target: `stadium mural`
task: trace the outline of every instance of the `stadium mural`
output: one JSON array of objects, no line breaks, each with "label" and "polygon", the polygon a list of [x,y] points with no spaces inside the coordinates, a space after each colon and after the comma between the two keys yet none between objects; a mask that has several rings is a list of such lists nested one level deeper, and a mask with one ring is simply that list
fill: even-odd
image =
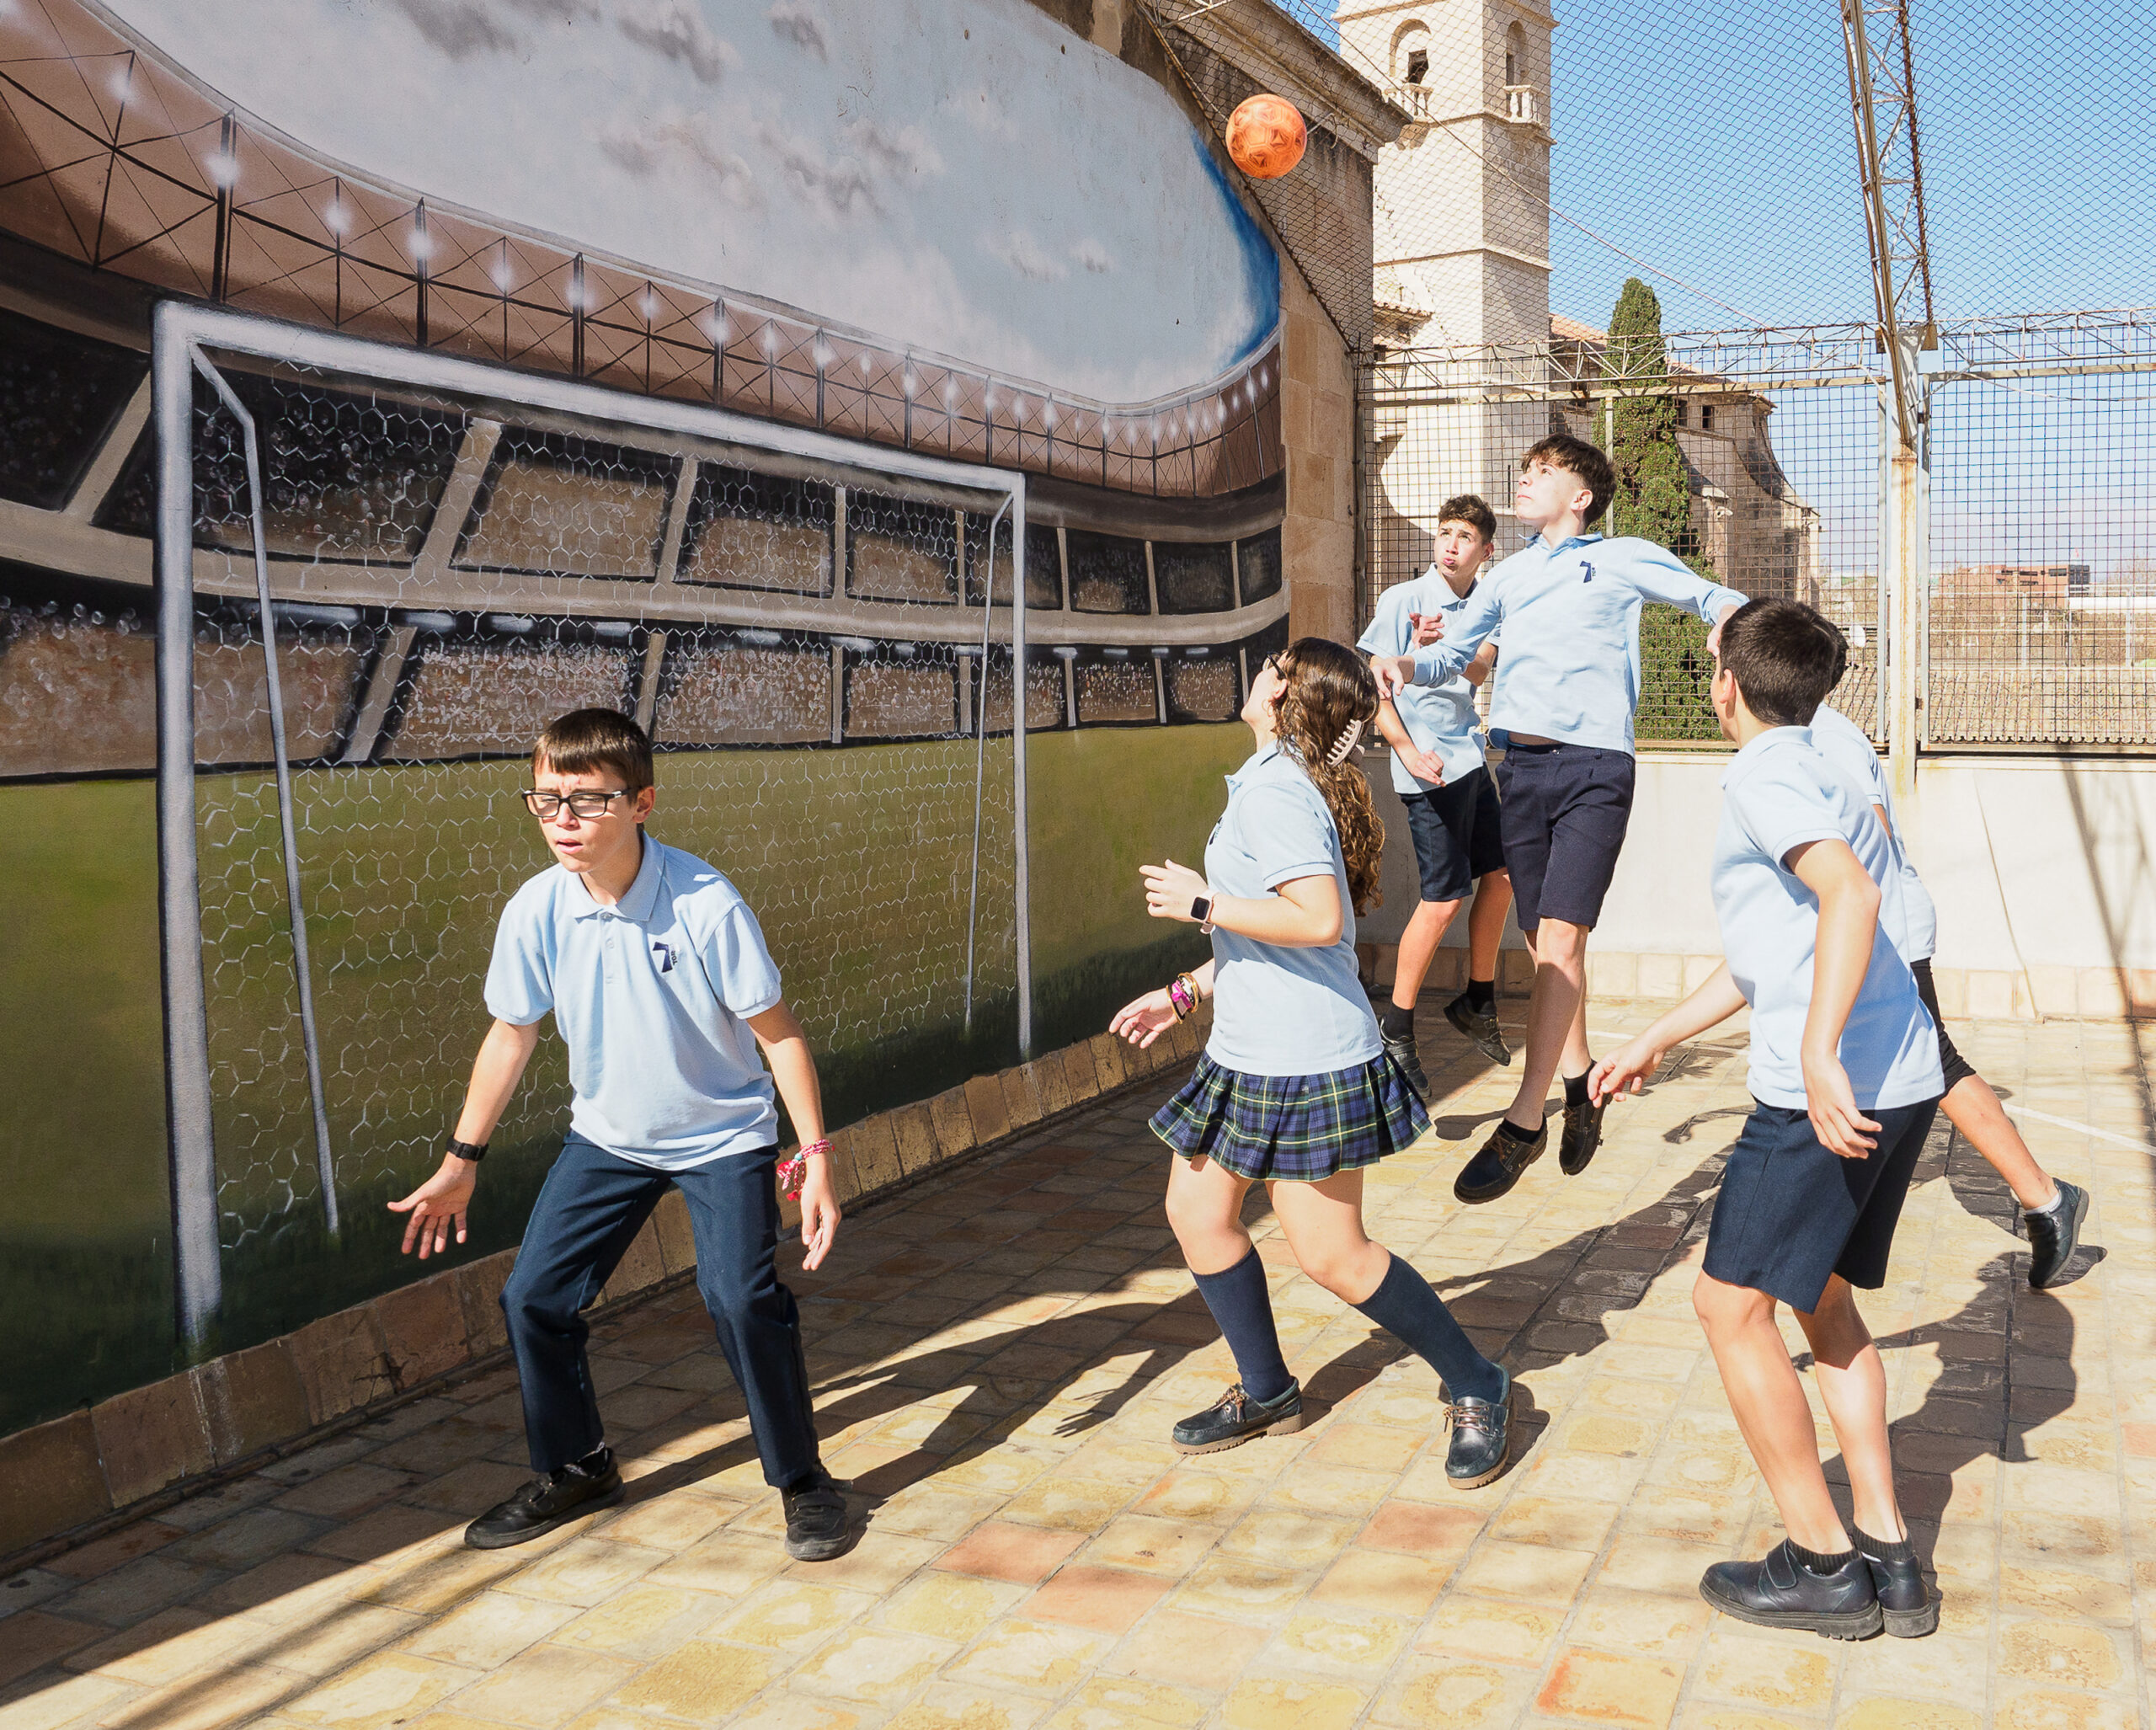
[{"label": "stadium mural", "polygon": [[[656,834],[718,862],[756,906],[820,1056],[836,1123],[1016,1060],[1022,990],[1037,1050],[1098,1030],[1110,1006],[1189,955],[1151,928],[1131,887],[1142,857],[1199,855],[1251,672],[1286,633],[1276,257],[1171,93],[1017,0],[953,4],[415,3],[28,0],[0,15],[0,859],[19,904],[0,942],[13,1104],[0,1135],[1,1429],[168,1373],[176,1359],[165,990],[198,965],[206,1016],[221,1306],[196,1352],[263,1339],[409,1278],[381,1203],[433,1167],[484,1015],[478,993],[497,908],[547,855],[513,796],[536,725],[586,702],[636,713],[663,750]],[[302,363],[265,340],[204,355],[191,416],[192,641],[161,645],[191,677],[200,956],[173,954],[159,905],[157,527],[162,503],[150,378],[153,306],[170,296],[592,387],[569,406],[517,385],[450,389],[393,365]],[[551,1041],[496,1145],[470,1253],[513,1243],[563,1124],[566,1081]],[[981,489],[936,479],[915,457],[1025,476],[1022,523]],[[1019,747],[1031,785],[1025,846],[1012,827]],[[1019,855],[1031,861],[1021,971]],[[659,408],[723,410],[692,426]]]}]

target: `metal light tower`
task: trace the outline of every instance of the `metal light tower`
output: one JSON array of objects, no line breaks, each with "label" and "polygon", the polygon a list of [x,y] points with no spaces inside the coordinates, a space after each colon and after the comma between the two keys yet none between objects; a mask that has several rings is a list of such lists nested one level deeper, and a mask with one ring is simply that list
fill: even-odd
[{"label": "metal light tower", "polygon": [[1886,355],[1888,373],[1880,396],[1881,601],[1890,610],[1882,636],[1886,645],[1886,717],[1892,777],[1897,795],[1913,798],[1920,728],[1925,599],[1929,568],[1928,392],[1919,355],[1938,347],[1929,259],[1907,0],[1841,0],[1842,21],[1872,264],[1879,346]]}]

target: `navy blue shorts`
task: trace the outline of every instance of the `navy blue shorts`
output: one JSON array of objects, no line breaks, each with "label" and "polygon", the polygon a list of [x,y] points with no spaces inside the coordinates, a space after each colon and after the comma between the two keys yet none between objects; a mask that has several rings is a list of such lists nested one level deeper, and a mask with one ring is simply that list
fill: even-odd
[{"label": "navy blue shorts", "polygon": [[1636,764],[1626,752],[1567,744],[1510,746],[1496,772],[1502,815],[1502,847],[1513,885],[1515,916],[1521,931],[1530,934],[1545,916],[1590,929],[1596,924],[1624,841],[1634,793]]},{"label": "navy blue shorts", "polygon": [[1501,814],[1494,785],[1487,768],[1479,766],[1460,780],[1417,793],[1402,795],[1418,868],[1422,902],[1454,902],[1466,897],[1476,878],[1506,866],[1500,830]]},{"label": "navy blue shorts", "polygon": [[1961,1081],[1977,1076],[1977,1071],[1955,1045],[1947,1031],[1939,1004],[1929,957],[1910,963],[1921,1001],[1937,1027],[1940,1058],[1943,1072],[1945,1090],[1950,1093]]},{"label": "navy blue shorts", "polygon": [[1816,1310],[1833,1273],[1854,1287],[1875,1289],[1884,1283],[1895,1230],[1912,1176],[1933,1121],[1937,1100],[1903,1107],[1868,1109],[1864,1114],[1881,1125],[1873,1152],[1862,1160],[1844,1159],[1819,1143],[1806,1112],[1756,1103],[1726,1162],[1710,1227],[1704,1271],[1726,1284],[1768,1294],[1806,1315]]}]

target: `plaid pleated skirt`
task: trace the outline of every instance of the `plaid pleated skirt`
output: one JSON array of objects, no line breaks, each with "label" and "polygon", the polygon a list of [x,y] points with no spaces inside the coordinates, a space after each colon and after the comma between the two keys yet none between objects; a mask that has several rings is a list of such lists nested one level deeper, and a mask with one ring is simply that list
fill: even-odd
[{"label": "plaid pleated skirt", "polygon": [[1337,1172],[1367,1167],[1414,1142],[1431,1124],[1428,1113],[1405,1074],[1390,1055],[1382,1055],[1365,1064],[1328,1073],[1286,1076],[1253,1076],[1230,1071],[1202,1055],[1189,1081],[1150,1120],[1153,1131],[1179,1156],[1211,1158],[1240,1177],[1256,1181],[1321,1181]]}]

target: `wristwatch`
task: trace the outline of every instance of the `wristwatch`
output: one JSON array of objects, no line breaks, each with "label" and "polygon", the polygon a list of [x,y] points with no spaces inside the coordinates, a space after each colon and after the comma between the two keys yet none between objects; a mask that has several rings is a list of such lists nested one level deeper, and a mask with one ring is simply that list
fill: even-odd
[{"label": "wristwatch", "polygon": [[1215,897],[1209,895],[1200,895],[1193,899],[1191,909],[1191,918],[1198,923],[1202,934],[1209,934],[1213,932],[1212,910]]},{"label": "wristwatch", "polygon": [[475,1164],[484,1157],[488,1148],[488,1143],[471,1144],[451,1137],[445,1151],[455,1156]]}]

